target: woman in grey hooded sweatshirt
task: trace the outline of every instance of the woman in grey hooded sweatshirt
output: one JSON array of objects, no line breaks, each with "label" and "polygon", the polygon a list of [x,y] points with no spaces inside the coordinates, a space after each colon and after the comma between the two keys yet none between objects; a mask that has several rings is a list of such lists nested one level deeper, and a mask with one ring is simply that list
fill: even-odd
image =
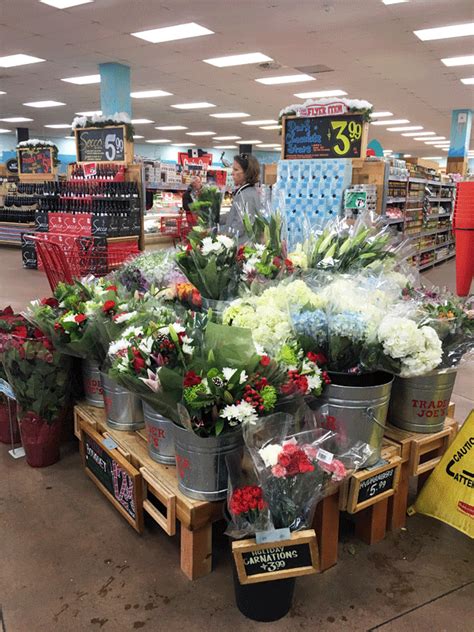
[{"label": "woman in grey hooded sweatshirt", "polygon": [[234,158],[232,174],[236,188],[233,199],[232,205],[225,221],[225,225],[224,229],[228,232],[233,234],[238,233],[239,241],[244,238],[243,216],[246,212],[252,220],[261,208],[261,203],[259,194],[255,186],[259,182],[260,168],[258,160],[250,154],[238,154]]}]

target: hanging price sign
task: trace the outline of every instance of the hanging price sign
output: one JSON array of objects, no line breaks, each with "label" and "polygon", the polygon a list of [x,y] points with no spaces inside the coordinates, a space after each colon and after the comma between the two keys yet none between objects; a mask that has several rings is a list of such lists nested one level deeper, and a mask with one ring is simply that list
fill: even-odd
[{"label": "hanging price sign", "polygon": [[367,126],[363,120],[363,115],[346,115],[315,117],[287,117],[283,119],[283,158],[290,159],[360,158],[365,156],[367,140]]}]

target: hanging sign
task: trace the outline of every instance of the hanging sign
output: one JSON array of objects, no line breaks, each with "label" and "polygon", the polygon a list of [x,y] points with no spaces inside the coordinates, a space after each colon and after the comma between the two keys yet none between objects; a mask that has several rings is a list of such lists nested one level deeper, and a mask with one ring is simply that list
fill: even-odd
[{"label": "hanging sign", "polygon": [[48,147],[39,147],[37,148],[20,148],[17,150],[18,160],[18,170],[21,175],[53,174],[53,163],[52,148]]},{"label": "hanging sign", "polygon": [[141,474],[119,453],[116,443],[112,444],[90,427],[87,422],[80,422],[81,440],[81,451],[84,468],[87,474],[121,514],[133,527],[137,531],[141,533],[143,529],[142,488]]},{"label": "hanging sign", "polygon": [[200,156],[190,156],[185,152],[178,152],[178,163],[185,169],[190,166],[197,166],[204,170],[208,168],[212,163],[213,154],[203,154]]},{"label": "hanging sign", "polygon": [[338,116],[302,117],[284,117],[282,130],[283,140],[282,158],[290,159],[360,158],[365,155],[367,139],[367,127],[364,123],[362,115],[347,114]]},{"label": "hanging sign", "polygon": [[125,153],[126,151],[125,126],[95,128],[75,128],[76,140],[77,162],[122,162],[126,160]]},{"label": "hanging sign", "polygon": [[292,533],[290,539],[272,543],[256,544],[255,539],[250,539],[233,542],[232,549],[240,584],[249,584],[300,576],[319,572],[319,558],[316,537],[314,530],[306,530]]},{"label": "hanging sign", "polygon": [[303,105],[296,108],[296,112],[297,116],[307,117],[330,116],[340,115],[348,112],[348,106],[342,102],[337,101],[329,103],[323,104],[314,103],[307,105]]}]

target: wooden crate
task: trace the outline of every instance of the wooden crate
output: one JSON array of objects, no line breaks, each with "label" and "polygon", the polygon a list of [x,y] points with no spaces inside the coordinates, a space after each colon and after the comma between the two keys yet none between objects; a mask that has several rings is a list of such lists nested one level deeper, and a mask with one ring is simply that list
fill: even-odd
[{"label": "wooden crate", "polygon": [[[402,463],[397,493],[389,500],[388,526],[392,529],[397,529],[405,526],[408,501],[409,483],[411,477],[418,477],[418,489],[420,490],[429,475],[439,462],[456,435],[458,430],[458,423],[452,418],[447,416],[443,430],[435,433],[425,434],[408,432],[388,424],[385,433],[385,437],[400,446]],[[454,406],[450,405],[449,412],[454,413]]]},{"label": "wooden crate", "polygon": [[[212,572],[212,523],[223,518],[223,503],[201,501],[190,499],[179,491],[174,467],[158,464],[149,457],[146,440],[136,432],[121,432],[109,429],[106,425],[104,409],[97,408],[81,403],[74,408],[75,434],[80,436],[80,424],[88,423],[98,434],[105,438],[112,438],[121,454],[139,473],[143,489],[141,506],[136,511],[146,511],[169,536],[176,534],[176,521],[180,523],[181,570],[189,579],[193,580]],[[153,501],[156,497],[165,508],[166,514],[157,508]]]}]

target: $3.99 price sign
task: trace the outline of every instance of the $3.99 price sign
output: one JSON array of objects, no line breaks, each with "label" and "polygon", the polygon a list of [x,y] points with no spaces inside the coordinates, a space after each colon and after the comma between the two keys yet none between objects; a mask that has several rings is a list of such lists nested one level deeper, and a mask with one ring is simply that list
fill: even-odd
[{"label": "$3.99 price sign", "polygon": [[284,141],[283,158],[288,159],[313,159],[336,158],[360,158],[364,153],[364,123],[362,115],[340,115],[338,116],[316,117],[288,117],[284,119]]}]

